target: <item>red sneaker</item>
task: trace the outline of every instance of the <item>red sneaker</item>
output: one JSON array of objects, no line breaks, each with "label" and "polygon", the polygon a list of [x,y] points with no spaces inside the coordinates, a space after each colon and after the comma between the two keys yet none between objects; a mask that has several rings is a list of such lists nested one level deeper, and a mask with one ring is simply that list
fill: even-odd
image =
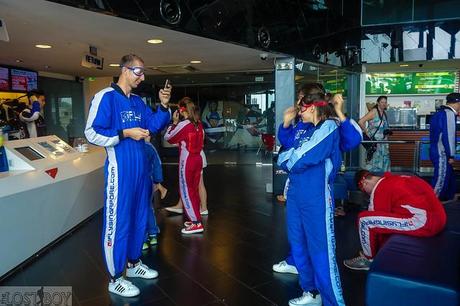
[{"label": "red sneaker", "polygon": [[188,226],[187,226],[180,231],[184,234],[187,234],[200,233],[204,231],[203,225],[201,223],[195,224],[193,223]]}]

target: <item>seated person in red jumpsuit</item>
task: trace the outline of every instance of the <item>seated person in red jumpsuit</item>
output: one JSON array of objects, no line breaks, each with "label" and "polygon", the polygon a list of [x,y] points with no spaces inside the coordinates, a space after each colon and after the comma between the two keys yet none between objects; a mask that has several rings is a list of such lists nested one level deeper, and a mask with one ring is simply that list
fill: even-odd
[{"label": "seated person in red jumpsuit", "polygon": [[355,178],[360,190],[370,195],[370,202],[368,210],[360,213],[358,217],[359,233],[362,251],[358,257],[343,261],[346,267],[356,270],[369,270],[370,264],[381,246],[393,233],[422,237],[428,237],[433,236],[443,230],[446,222],[446,216],[444,208],[436,196],[431,186],[422,179],[415,176],[396,175],[386,172],[383,177],[375,175],[365,170],[357,171]]}]

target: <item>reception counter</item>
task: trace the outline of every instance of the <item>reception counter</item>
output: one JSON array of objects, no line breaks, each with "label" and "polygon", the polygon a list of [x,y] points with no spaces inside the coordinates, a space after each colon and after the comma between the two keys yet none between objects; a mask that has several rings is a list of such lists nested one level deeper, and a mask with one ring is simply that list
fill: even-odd
[{"label": "reception counter", "polygon": [[55,136],[43,137],[10,141],[4,144],[9,165],[9,172],[0,172],[0,278],[17,266],[32,256],[89,217],[103,206],[103,167],[105,159],[105,150],[97,147],[89,147],[89,152],[83,153],[77,151]]}]

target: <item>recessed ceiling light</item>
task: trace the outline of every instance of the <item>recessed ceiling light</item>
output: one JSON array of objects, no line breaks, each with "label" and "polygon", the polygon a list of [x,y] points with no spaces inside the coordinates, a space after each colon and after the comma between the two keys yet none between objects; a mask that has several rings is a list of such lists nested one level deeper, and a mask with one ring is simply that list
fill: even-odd
[{"label": "recessed ceiling light", "polygon": [[409,67],[409,64],[401,64],[398,66],[403,67]]},{"label": "recessed ceiling light", "polygon": [[159,44],[163,43],[163,40],[159,39],[151,39],[147,41],[148,43],[153,44]]},{"label": "recessed ceiling light", "polygon": [[52,48],[52,46],[50,45],[41,44],[38,44],[34,46],[38,48],[47,49]]},{"label": "recessed ceiling light", "polygon": [[118,64],[113,63],[108,65],[111,67],[120,67],[120,65]]},{"label": "recessed ceiling light", "polygon": [[48,65],[45,65],[44,68],[46,69],[50,69],[52,67]]},{"label": "recessed ceiling light", "polygon": [[16,59],[15,62],[17,63],[21,63],[24,61],[20,59]]},{"label": "recessed ceiling light", "polygon": [[190,63],[193,64],[198,64],[203,63],[199,60],[191,60]]}]

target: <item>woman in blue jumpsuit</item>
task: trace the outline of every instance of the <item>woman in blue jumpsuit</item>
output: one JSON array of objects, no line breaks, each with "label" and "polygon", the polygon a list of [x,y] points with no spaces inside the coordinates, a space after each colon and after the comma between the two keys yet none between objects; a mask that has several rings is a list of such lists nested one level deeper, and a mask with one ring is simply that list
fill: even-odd
[{"label": "woman in blue jumpsuit", "polygon": [[[286,139],[292,146],[289,150],[283,152],[279,155],[278,164],[289,173],[289,187],[287,195],[287,230],[293,258],[299,274],[300,284],[304,292],[302,296],[289,301],[289,305],[293,306],[304,305],[335,305],[344,305],[339,275],[335,257],[334,216],[334,200],[331,189],[335,176],[341,164],[341,154],[339,146],[340,137],[338,121],[329,119],[331,110],[326,101],[310,100],[303,97],[301,101],[299,114],[303,124],[311,123],[313,127],[304,130]],[[297,111],[292,107],[285,111],[285,123],[295,118]]]},{"label": "woman in blue jumpsuit", "polygon": [[[358,124],[352,119],[345,117],[342,111],[343,99],[341,95],[337,95],[332,98],[332,103],[334,106],[334,111],[336,116],[340,122],[339,130],[340,140],[340,150],[343,152],[347,152],[359,146],[362,140],[362,131]],[[305,133],[314,128],[313,123],[299,121],[299,122],[293,125],[289,123],[288,125],[281,124],[278,130],[278,139],[285,150],[292,148],[295,140]],[[325,99],[324,90],[319,84],[313,83],[309,83],[304,86],[299,94],[299,97],[305,96],[309,100],[321,100]],[[291,252],[289,252],[285,260],[273,265],[273,271],[281,273],[289,273],[298,274]],[[289,180],[285,187],[285,194],[288,189]]]}]

